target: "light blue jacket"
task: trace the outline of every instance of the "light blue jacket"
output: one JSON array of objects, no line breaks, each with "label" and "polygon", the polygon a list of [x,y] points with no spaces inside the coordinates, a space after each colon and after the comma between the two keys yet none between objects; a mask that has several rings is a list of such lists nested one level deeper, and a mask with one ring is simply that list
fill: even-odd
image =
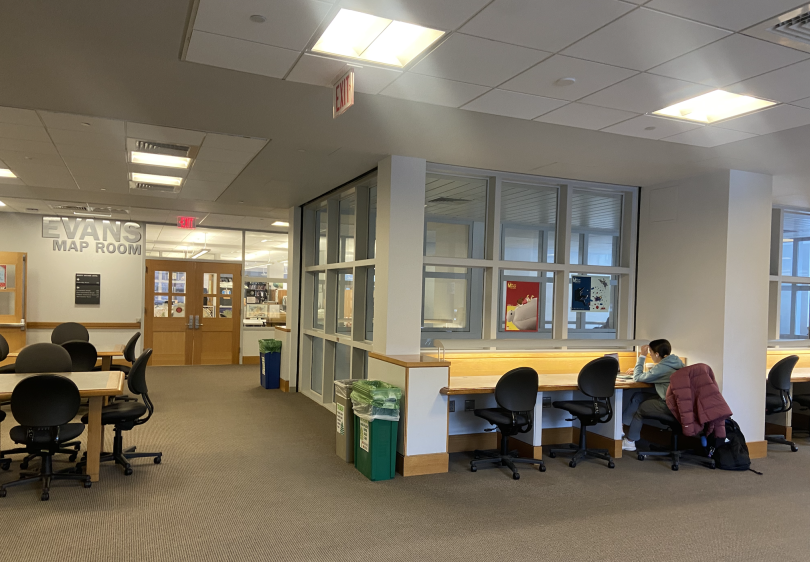
[{"label": "light blue jacket", "polygon": [[670,383],[670,376],[677,370],[685,366],[679,357],[675,355],[668,355],[657,364],[653,366],[646,372],[644,371],[645,357],[639,357],[636,364],[633,375],[634,381],[639,382],[653,383],[659,396],[664,400],[666,399],[666,393]]}]

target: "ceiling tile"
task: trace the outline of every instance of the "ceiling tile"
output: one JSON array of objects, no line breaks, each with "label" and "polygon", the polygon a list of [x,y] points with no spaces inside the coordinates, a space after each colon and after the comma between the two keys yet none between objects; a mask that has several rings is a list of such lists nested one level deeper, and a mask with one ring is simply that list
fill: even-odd
[{"label": "ceiling tile", "polygon": [[[322,86],[331,87],[335,82],[349,67],[345,62],[309,54],[305,54],[297,63],[285,80]],[[369,66],[359,67],[355,66],[355,90],[360,93],[377,94],[402,74],[401,71]]]},{"label": "ceiling tile", "polygon": [[[332,7],[330,3],[313,0],[275,0],[271,2],[259,0],[201,0],[193,29],[293,50],[303,50],[325,16]],[[250,20],[251,15],[263,15],[266,19],[265,23],[257,23]]]},{"label": "ceiling tile", "polygon": [[168,216],[170,212],[166,210],[157,209],[135,208],[130,208],[130,217],[134,220],[152,222],[166,222]]},{"label": "ceiling tile", "polygon": [[178,196],[179,199],[191,199],[211,201],[215,201],[222,193],[228,187],[228,183],[224,182],[213,182],[189,179],[185,181],[183,187]]},{"label": "ceiling tile", "polygon": [[44,142],[50,142],[50,138],[45,128],[41,125],[35,126],[0,123],[0,138],[4,138]]},{"label": "ceiling tile", "polygon": [[34,126],[42,126],[42,123],[37,115],[36,111],[7,107],[0,107],[0,123]]},{"label": "ceiling tile", "polygon": [[743,35],[735,34],[656,67],[650,71],[652,73],[718,87],[722,87],[810,58],[810,53],[806,53]]},{"label": "ceiling tile", "polygon": [[76,189],[77,187],[73,177],[65,166],[55,166],[40,165],[40,166],[18,167],[13,171],[27,186],[61,188]]},{"label": "ceiling tile", "polygon": [[97,175],[91,176],[82,176],[76,175],[75,180],[81,190],[94,191],[105,191],[111,193],[120,193],[124,194],[129,192],[129,182],[125,174],[102,176]]},{"label": "ceiling tile", "polygon": [[549,57],[551,53],[461,34],[455,34],[413,67],[410,72],[487,86],[496,86],[543,60]]},{"label": "ceiling tile", "polygon": [[235,176],[239,174],[244,169],[244,165],[240,163],[223,162],[219,161],[203,160],[197,158],[192,165],[192,170],[217,172],[231,174]]},{"label": "ceiling tile", "polygon": [[98,160],[70,157],[64,157],[64,163],[75,176],[105,176],[109,177],[112,174],[118,174],[124,179],[127,173],[127,164],[123,161]]},{"label": "ceiling tile", "polygon": [[0,150],[0,159],[11,168],[18,164],[27,165],[36,164],[34,165],[42,164],[58,166],[64,165],[63,159],[59,154],[55,152],[51,154],[45,154],[29,152],[17,152],[4,150]]},{"label": "ceiling tile", "polygon": [[738,31],[785,12],[797,6],[797,0],[769,0],[765,1],[753,0],[652,0],[647,7],[728,29]]},{"label": "ceiling tile", "polygon": [[410,73],[406,73],[382,91],[382,95],[415,101],[451,107],[459,107],[487,91],[487,87]]},{"label": "ceiling tile", "polygon": [[669,142],[673,142],[709,148],[755,137],[753,134],[714,127],[707,126],[695,129],[669,137],[662,139]]},{"label": "ceiling tile", "polygon": [[224,183],[229,184],[236,178],[236,174],[222,173],[220,172],[204,171],[194,168],[189,173],[187,177],[190,179]]},{"label": "ceiling tile", "polygon": [[725,88],[729,91],[737,93],[742,93],[780,102],[790,102],[807,98],[810,94],[810,60],[808,60],[764,74]]},{"label": "ceiling tile", "polygon": [[[792,105],[795,105],[806,108],[810,108],[810,97],[800,100],[792,102]],[[0,157],[2,157],[1,154]]]},{"label": "ceiling tile", "polygon": [[211,148],[217,148],[221,149],[246,152],[254,155],[260,151],[267,143],[267,139],[254,138],[231,135],[209,133],[205,135],[204,146]]},{"label": "ceiling tile", "polygon": [[579,103],[572,103],[537,118],[537,121],[579,128],[598,130],[634,117],[639,114],[619,110],[600,107]]},{"label": "ceiling tile", "polygon": [[[555,55],[500,86],[503,89],[567,100],[576,100],[635,75],[635,71],[560,55]],[[576,78],[576,83],[566,86],[559,86],[555,82],[561,78]]]},{"label": "ceiling tile", "polygon": [[558,51],[591,33],[613,20],[633,9],[632,5],[614,0],[496,0],[462,28],[462,32],[473,35],[552,52]]},{"label": "ceiling tile", "polygon": [[566,49],[562,54],[637,70],[646,70],[724,37],[728,32],[702,24],[643,8],[639,8]]},{"label": "ceiling tile", "polygon": [[538,96],[502,90],[494,89],[462,107],[462,109],[523,119],[532,119],[564,105],[568,102]]},{"label": "ceiling tile", "polygon": [[167,143],[174,143],[184,145],[200,145],[205,137],[205,133],[196,131],[144,124],[128,122],[126,125],[126,133],[127,137],[136,139]]},{"label": "ceiling tile", "polygon": [[187,51],[186,61],[277,78],[282,78],[293,65],[298,57],[299,52],[198,31],[194,31]]},{"label": "ceiling tile", "polygon": [[253,158],[253,154],[246,152],[220,149],[208,147],[203,145],[198,153],[197,160],[217,161],[243,165],[244,166]]},{"label": "ceiling tile", "polygon": [[127,162],[127,154],[123,147],[120,149],[101,149],[80,145],[62,144],[58,146],[58,154],[65,158],[74,157],[95,160],[103,160],[117,162]]},{"label": "ceiling tile", "polygon": [[652,139],[659,139],[701,127],[697,124],[672,120],[648,115],[642,115],[634,118],[603,129],[603,131],[617,134]]},{"label": "ceiling tile", "polygon": [[44,111],[39,111],[42,120],[48,128],[70,130],[100,134],[118,136],[124,136],[124,122],[122,121],[92,117],[62,113],[56,113]]},{"label": "ceiling tile", "polygon": [[0,177],[0,184],[22,185],[25,185],[23,181],[21,179],[17,178]]},{"label": "ceiling tile", "polygon": [[722,128],[762,135],[810,124],[810,109],[801,108],[789,105],[779,105],[753,114],[725,121],[715,126]]},{"label": "ceiling tile", "polygon": [[339,4],[343,8],[374,14],[378,16],[447,31],[456,29],[488,4],[490,0],[410,0],[406,1],[398,0],[344,0]]},{"label": "ceiling tile", "polygon": [[6,139],[0,138],[0,151],[13,151],[17,152],[35,154],[58,155],[56,148],[51,142],[32,141],[13,139]]},{"label": "ceiling tile", "polygon": [[676,103],[707,92],[712,90],[712,88],[664,77],[647,74],[639,74],[624,81],[614,85],[580,100],[584,103],[639,113],[645,113],[655,111]]},{"label": "ceiling tile", "polygon": [[54,143],[58,146],[64,145],[81,146],[96,150],[104,150],[119,149],[123,152],[125,149],[125,142],[124,137],[88,132],[58,129],[49,129],[50,135]]}]

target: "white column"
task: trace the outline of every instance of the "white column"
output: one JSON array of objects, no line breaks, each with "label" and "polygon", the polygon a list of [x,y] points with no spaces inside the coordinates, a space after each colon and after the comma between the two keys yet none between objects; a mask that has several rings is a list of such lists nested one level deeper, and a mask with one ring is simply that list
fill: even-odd
[{"label": "white column", "polygon": [[764,405],[769,296],[768,288],[771,206],[771,176],[735,171],[722,171],[714,174],[642,189],[641,199],[636,329],[637,338],[648,339],[665,338],[671,341],[674,353],[687,357],[690,364],[705,363],[712,368],[725,397],[749,442],[762,441],[764,437]]},{"label": "white column", "polygon": [[374,352],[389,355],[403,355],[418,354],[420,350],[422,291],[422,273],[426,161],[422,159],[397,156],[390,156],[378,164],[376,279],[374,311]]}]

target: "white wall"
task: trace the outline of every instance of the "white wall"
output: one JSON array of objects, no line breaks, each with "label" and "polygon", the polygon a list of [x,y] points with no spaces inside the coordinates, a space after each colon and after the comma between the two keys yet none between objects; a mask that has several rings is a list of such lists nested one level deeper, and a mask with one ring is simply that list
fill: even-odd
[{"label": "white wall", "polygon": [[703,363],[710,365],[730,406],[748,441],[762,441],[764,433],[764,390],[768,316],[768,282],[771,203],[771,177],[745,172],[728,171],[643,189],[641,195],[636,330],[639,339],[667,338],[672,342],[674,352],[687,357],[690,364]]},{"label": "white wall", "polygon": [[[14,213],[1,213],[0,218],[0,251],[27,252],[28,256],[27,305],[26,322],[108,322],[121,323],[141,322],[144,296],[144,255],[97,254],[92,244],[82,252],[61,252],[53,250],[53,239],[42,237],[42,216]],[[74,305],[75,273],[97,273],[101,275],[101,297],[99,305]],[[126,342],[136,330],[90,330],[91,342],[101,350]],[[30,330],[27,337],[29,344],[44,341],[50,341],[50,330]]]}]

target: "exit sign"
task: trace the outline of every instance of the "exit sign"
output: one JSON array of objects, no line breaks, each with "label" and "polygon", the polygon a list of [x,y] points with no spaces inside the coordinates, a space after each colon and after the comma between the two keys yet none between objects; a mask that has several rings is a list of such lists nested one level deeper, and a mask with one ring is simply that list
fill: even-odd
[{"label": "exit sign", "polygon": [[333,118],[335,118],[343,113],[354,104],[354,69],[350,68],[334,85],[333,106]]},{"label": "exit sign", "polygon": [[177,227],[185,229],[192,229],[196,228],[195,217],[177,217]]}]

